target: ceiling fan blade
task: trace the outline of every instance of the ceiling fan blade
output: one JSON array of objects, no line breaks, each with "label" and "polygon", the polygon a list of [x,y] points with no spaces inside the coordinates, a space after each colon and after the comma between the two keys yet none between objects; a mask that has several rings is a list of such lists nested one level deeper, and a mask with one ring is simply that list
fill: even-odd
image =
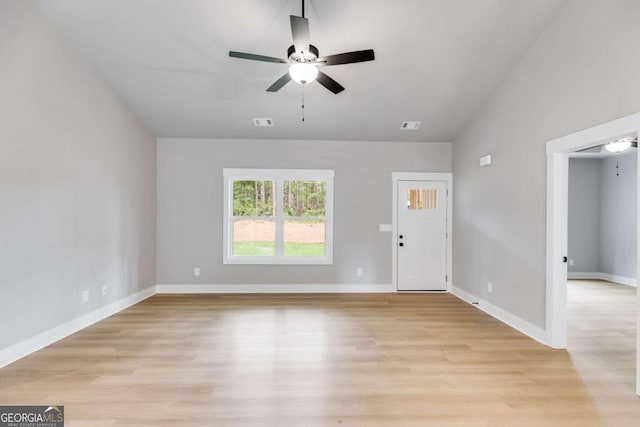
[{"label": "ceiling fan blade", "polygon": [[261,61],[265,62],[280,63],[289,63],[286,60],[278,58],[260,55],[246,53],[233,51],[229,51],[229,56],[243,59]]},{"label": "ceiling fan blade", "polygon": [[294,46],[297,53],[302,53],[300,52],[308,53],[309,51],[310,38],[309,33],[309,24],[308,19],[302,17],[291,15],[290,17],[293,42]]},{"label": "ceiling fan blade", "polygon": [[344,87],[337,82],[326,74],[320,71],[319,70],[316,80],[323,86],[335,94],[337,94],[344,90]]},{"label": "ceiling fan blade", "polygon": [[322,63],[325,65],[336,65],[369,61],[374,60],[375,56],[374,52],[372,49],[364,50],[338,54],[319,58],[317,62]]},{"label": "ceiling fan blade", "polygon": [[269,92],[276,92],[281,89],[281,88],[291,80],[290,74],[288,72],[280,78],[270,86],[267,90]]}]

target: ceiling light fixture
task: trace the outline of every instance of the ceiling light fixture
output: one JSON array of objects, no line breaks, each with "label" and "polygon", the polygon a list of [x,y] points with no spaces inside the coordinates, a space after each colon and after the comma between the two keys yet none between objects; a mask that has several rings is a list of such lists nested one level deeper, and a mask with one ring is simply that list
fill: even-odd
[{"label": "ceiling light fixture", "polygon": [[302,62],[292,64],[289,68],[289,74],[294,81],[302,85],[305,85],[314,81],[318,74],[318,70],[316,66],[310,63]]},{"label": "ceiling light fixture", "polygon": [[632,147],[637,147],[638,141],[636,137],[627,137],[614,140],[609,142],[604,145],[604,149],[608,151],[616,154],[616,176],[619,176],[619,154],[627,150]]},{"label": "ceiling light fixture", "polygon": [[628,137],[620,139],[609,142],[605,145],[605,149],[610,152],[615,153],[620,153],[627,150],[632,146],[636,138]]}]

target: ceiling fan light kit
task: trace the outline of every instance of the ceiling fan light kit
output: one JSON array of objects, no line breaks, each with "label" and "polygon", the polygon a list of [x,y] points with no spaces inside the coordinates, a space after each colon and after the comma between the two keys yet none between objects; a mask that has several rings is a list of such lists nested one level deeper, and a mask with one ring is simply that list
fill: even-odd
[{"label": "ceiling fan light kit", "polygon": [[620,176],[619,165],[619,154],[627,150],[632,147],[637,147],[637,142],[638,142],[636,137],[627,137],[614,140],[609,142],[604,145],[604,150],[611,152],[616,154],[616,176]]},{"label": "ceiling fan light kit", "polygon": [[290,15],[290,20],[293,43],[287,50],[287,59],[283,59],[260,55],[234,51],[230,51],[228,56],[243,59],[285,64],[289,64],[289,70],[268,88],[267,92],[277,92],[291,80],[303,85],[316,81],[331,92],[338,95],[345,88],[329,76],[317,68],[320,67],[371,61],[375,59],[375,55],[372,49],[343,53],[319,58],[319,51],[314,45],[310,44],[309,29],[309,21],[304,16],[304,0],[302,0],[302,16]]},{"label": "ceiling fan light kit", "polygon": [[301,62],[293,64],[289,67],[289,74],[292,79],[296,82],[303,85],[313,82],[316,78],[318,74],[318,69],[314,64],[306,63]]},{"label": "ceiling fan light kit", "polygon": [[635,143],[637,147],[637,139],[632,137],[626,137],[628,138],[623,138],[609,142],[603,147],[608,151],[614,153],[620,153],[625,151],[630,148],[631,148]]}]

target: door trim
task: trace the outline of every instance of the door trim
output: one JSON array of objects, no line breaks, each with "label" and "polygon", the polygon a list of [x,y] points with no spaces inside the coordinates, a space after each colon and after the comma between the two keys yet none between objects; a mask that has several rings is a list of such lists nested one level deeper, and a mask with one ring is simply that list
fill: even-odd
[{"label": "door trim", "polygon": [[447,273],[446,292],[450,292],[452,281],[452,189],[453,173],[434,173],[412,172],[392,172],[392,237],[391,241],[392,249],[392,287],[395,292],[443,292],[441,291],[398,291],[397,274],[397,238],[398,234],[397,201],[397,195],[398,181],[443,181],[447,183],[447,189],[448,193],[447,198],[447,252],[446,256],[447,268],[446,266]]},{"label": "door trim", "polygon": [[[546,220],[546,332],[548,345],[554,348],[565,349],[567,344],[567,268],[562,257],[567,256],[568,228],[568,156],[570,152],[589,147],[614,138],[635,134],[640,136],[640,112],[632,115],[608,122],[561,137],[546,142],[547,166],[547,182],[546,199],[547,211]],[[638,303],[636,329],[636,394],[640,396],[640,286],[637,295]],[[640,174],[637,175],[638,209],[637,219],[638,225],[638,253],[640,253]],[[638,263],[637,277],[640,277],[640,263]],[[640,149],[636,154],[640,162]]]}]

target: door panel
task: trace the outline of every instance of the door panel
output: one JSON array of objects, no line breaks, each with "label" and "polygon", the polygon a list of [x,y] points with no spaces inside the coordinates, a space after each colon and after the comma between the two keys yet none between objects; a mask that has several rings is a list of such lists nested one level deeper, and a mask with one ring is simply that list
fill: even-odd
[{"label": "door panel", "polygon": [[397,278],[398,290],[446,290],[447,258],[447,183],[443,181],[402,181],[398,181],[397,202],[398,212],[397,237]]}]

